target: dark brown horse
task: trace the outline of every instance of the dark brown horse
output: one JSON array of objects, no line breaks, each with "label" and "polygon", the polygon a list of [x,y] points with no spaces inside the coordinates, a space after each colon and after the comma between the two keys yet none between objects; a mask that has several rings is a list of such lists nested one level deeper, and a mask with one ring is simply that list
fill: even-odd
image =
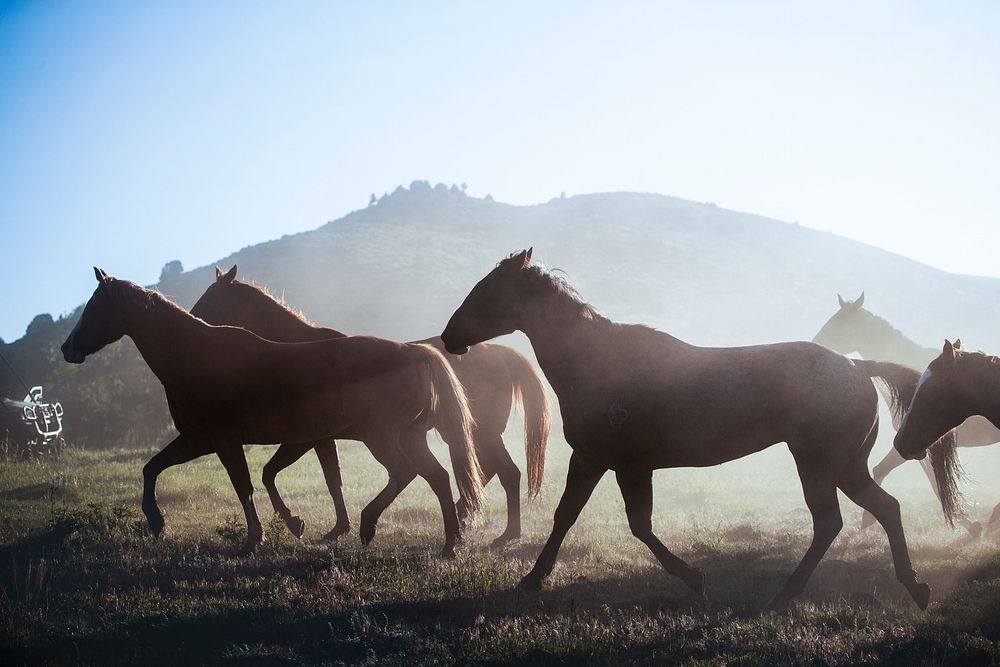
[{"label": "dark brown horse", "polygon": [[[953,344],[945,339],[941,354],[930,363],[921,376],[912,400],[894,440],[894,448],[906,459],[924,459],[928,449],[939,437],[975,415],[983,416],[1000,429],[1000,358],[983,353],[963,350],[958,340]],[[1000,503],[994,509],[987,525],[988,534],[1000,528]]]},{"label": "dark brown horse", "polygon": [[[495,474],[504,488],[507,500],[507,527],[492,545],[498,546],[521,536],[520,471],[507,452],[502,435],[507,425],[514,398],[520,404],[525,423],[525,445],[529,495],[538,495],[543,477],[545,453],[550,421],[548,400],[541,379],[528,360],[513,348],[501,345],[483,345],[472,354],[460,357],[450,355],[446,357],[466,391],[475,425],[473,439],[486,484]],[[241,326],[269,340],[284,342],[305,342],[345,336],[335,329],[315,326],[256,286],[236,280],[237,267],[233,266],[227,273],[216,268],[216,280],[192,308],[192,314],[211,324]],[[275,509],[294,533],[300,537],[305,526],[300,518],[292,514],[280,497],[275,482],[276,475],[313,447],[319,459],[336,509],[336,526],[326,537],[335,538],[349,530],[349,520],[344,502],[336,440],[325,439],[318,442],[283,444],[265,466],[263,480]],[[444,350],[439,337],[416,342]],[[451,448],[462,444],[451,442],[447,430],[440,433]],[[459,518],[468,513],[464,500],[459,500]],[[374,523],[362,520],[363,529]]]},{"label": "dark brown horse", "polygon": [[[894,362],[914,369],[918,376],[937,355],[937,349],[923,347],[892,326],[889,322],[864,308],[865,296],[863,291],[858,298],[852,301],[837,295],[839,307],[812,340],[843,354],[857,353],[866,359],[876,359]],[[955,446],[962,448],[979,447],[1000,442],[1000,430],[983,417],[974,416],[960,424],[951,436],[955,441]],[[891,447],[883,458],[873,469],[873,479],[880,484],[890,472],[906,461]],[[982,525],[963,515],[956,518],[975,539],[982,533]],[[925,458],[920,463],[935,493],[939,493],[930,461]],[[865,513],[861,527],[866,527],[875,521],[871,514]],[[902,414],[893,413],[893,426],[897,431],[900,426]]]},{"label": "dark brown horse", "polygon": [[441,334],[448,351],[460,354],[475,344],[519,329],[529,337],[542,370],[558,396],[567,441],[573,449],[565,490],[555,513],[553,530],[532,571],[520,582],[523,589],[538,590],[554,565],[561,543],[605,471],[615,471],[632,533],[647,545],[668,572],[681,578],[695,593],[704,594],[704,575],[668,550],[652,531],[652,471],[662,468],[715,465],[751,454],[784,440],[796,463],[814,530],[812,544],[771,606],[781,607],[798,594],[842,527],[837,489],[876,516],[888,535],[897,577],[921,609],[929,603],[930,587],[918,581],[911,565],[897,501],[872,481],[866,462],[877,433],[877,398],[870,376],[876,376],[893,385],[902,366],[876,362],[855,362],[820,345],[803,342],[733,348],[700,348],[645,326],[617,324],[601,316],[559,279],[530,264],[530,249],[505,259],[474,287]]},{"label": "dark brown horse", "polygon": [[212,452],[218,455],[230,477],[246,515],[248,530],[245,550],[251,551],[264,541],[263,531],[253,500],[253,489],[242,445],[254,443],[311,442],[337,435],[362,440],[390,473],[389,484],[381,494],[394,493],[399,481],[414,470],[429,482],[441,505],[446,535],[444,555],[451,555],[461,532],[448,475],[426,446],[427,421],[431,419],[461,443],[462,464],[455,467],[459,486],[468,503],[477,509],[481,494],[481,473],[471,438],[472,420],[462,388],[443,355],[429,346],[404,344],[373,337],[350,337],[298,344],[269,342],[241,328],[208,325],[159,294],[95,269],[99,284],[61,350],[68,363],[83,363],[86,357],[128,334],[164,387],[178,436],[145,465],[142,507],[153,533],[159,535],[165,523],[155,496],[156,479],[162,470]]}]

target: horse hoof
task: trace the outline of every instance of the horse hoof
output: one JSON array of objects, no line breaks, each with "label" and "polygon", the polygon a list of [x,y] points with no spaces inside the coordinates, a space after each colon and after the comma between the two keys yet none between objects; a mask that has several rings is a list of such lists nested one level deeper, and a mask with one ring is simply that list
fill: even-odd
[{"label": "horse hoof", "polygon": [[690,568],[690,571],[685,578],[685,583],[700,597],[704,599],[705,597],[706,578],[703,572],[696,568]]},{"label": "horse hoof", "polygon": [[787,610],[791,599],[790,597],[784,594],[778,594],[767,606],[767,610],[773,612],[781,612]]},{"label": "horse hoof", "polygon": [[158,538],[160,537],[165,526],[165,520],[161,514],[160,513],[147,515],[147,519],[149,527],[154,537]]},{"label": "horse hoof", "polygon": [[929,603],[931,592],[930,586],[926,583],[917,583],[909,590],[914,601],[922,611],[926,610]]},{"label": "horse hoof", "polygon": [[443,548],[440,557],[444,559],[453,560],[456,556],[456,554],[454,546],[447,546]]},{"label": "horse hoof", "polygon": [[237,555],[242,557],[249,556],[255,556],[258,546],[260,546],[255,543],[244,543],[237,552]]},{"label": "horse hoof", "polygon": [[338,538],[349,533],[351,527],[347,526],[340,526],[338,523],[334,528],[324,535],[322,539],[325,541],[330,541],[334,542],[338,540]]},{"label": "horse hoof", "polygon": [[363,525],[359,533],[360,538],[363,546],[367,546],[371,543],[375,536],[376,530],[374,525],[366,526]]},{"label": "horse hoof", "polygon": [[291,516],[286,523],[290,531],[296,538],[301,539],[304,533],[305,527],[305,523],[299,516]]},{"label": "horse hoof", "polygon": [[520,538],[520,535],[508,535],[504,534],[492,541],[489,548],[492,550],[500,550],[507,546],[511,542]]},{"label": "horse hoof", "polygon": [[518,591],[527,592],[537,592],[542,590],[542,578],[529,573],[519,583],[516,587]]}]

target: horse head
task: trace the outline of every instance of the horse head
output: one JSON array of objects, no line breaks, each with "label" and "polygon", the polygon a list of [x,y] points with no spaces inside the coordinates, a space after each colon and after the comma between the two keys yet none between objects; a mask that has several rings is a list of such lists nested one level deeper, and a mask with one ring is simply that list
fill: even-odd
[{"label": "horse head", "polygon": [[928,447],[949,431],[963,422],[969,415],[967,410],[963,409],[959,382],[960,374],[958,367],[961,358],[966,355],[958,340],[953,344],[945,339],[941,354],[931,362],[920,377],[908,409],[894,440],[894,447],[906,459],[923,459]]},{"label": "horse head", "polygon": [[814,337],[813,342],[826,346],[842,354],[847,354],[858,352],[859,343],[863,337],[859,335],[865,323],[865,315],[867,311],[863,310],[865,295],[863,291],[861,295],[854,301],[844,299],[840,294],[837,295],[839,307],[838,311],[828,320]]},{"label": "horse head", "polygon": [[119,281],[108,275],[102,270],[95,267],[94,271],[98,286],[84,308],[83,312],[61,348],[65,360],[70,363],[81,364],[87,356],[120,339],[125,333],[125,323],[116,299],[116,292]]},{"label": "horse head", "polygon": [[532,252],[529,248],[500,261],[493,270],[477,283],[450,319],[441,337],[447,351],[454,354],[465,354],[470,346],[514,331],[518,326],[517,314],[520,309],[520,301],[517,288],[519,276],[530,266]]}]

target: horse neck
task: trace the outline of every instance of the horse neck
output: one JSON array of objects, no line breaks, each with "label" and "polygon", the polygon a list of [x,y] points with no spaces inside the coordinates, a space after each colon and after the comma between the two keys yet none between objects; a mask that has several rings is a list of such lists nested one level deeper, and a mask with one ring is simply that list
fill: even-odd
[{"label": "horse neck", "polygon": [[330,328],[314,326],[276,303],[273,312],[267,313],[261,311],[253,324],[245,327],[265,339],[282,342],[309,342],[344,336],[341,332]]},{"label": "horse neck", "polygon": [[570,308],[553,306],[541,300],[526,307],[524,320],[519,328],[530,340],[539,366],[557,394],[563,396],[586,383],[596,375],[602,376],[601,356],[598,352],[609,345],[608,336],[615,324],[600,316],[588,317]]},{"label": "horse neck", "polygon": [[858,342],[858,351],[865,359],[890,361],[918,369],[923,369],[935,356],[934,351],[923,347],[894,328],[887,322],[872,316],[867,335],[860,336]]},{"label": "horse neck", "polygon": [[977,414],[985,416],[996,425],[1000,423],[1000,362],[996,358],[984,357],[976,360],[972,363],[966,362],[967,366],[961,372],[959,376],[965,378],[964,399],[972,407],[972,414]]},{"label": "horse neck", "polygon": [[[189,368],[200,368],[202,360],[213,355],[212,349],[206,344],[205,333],[211,329],[209,325],[178,308],[169,307],[163,304],[155,304],[147,311],[135,311],[126,313],[126,334],[133,340],[141,355],[155,375],[165,384],[172,379],[181,375]],[[183,359],[184,363],[178,363],[178,359]]]}]

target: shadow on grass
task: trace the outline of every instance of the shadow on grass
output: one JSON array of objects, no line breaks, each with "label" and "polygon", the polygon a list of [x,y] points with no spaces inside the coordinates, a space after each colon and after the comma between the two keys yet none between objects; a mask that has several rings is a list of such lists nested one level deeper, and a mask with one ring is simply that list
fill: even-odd
[{"label": "shadow on grass", "polygon": [[[334,565],[329,551],[315,543],[263,550],[256,558],[236,558],[226,542],[170,543],[152,541],[137,527],[134,512],[95,509],[57,517],[43,534],[0,549],[0,577],[7,591],[27,559],[46,558],[60,569],[22,602],[35,611],[12,619],[0,633],[0,663],[183,664],[225,663],[258,664],[466,661],[572,664],[609,660],[644,663],[726,659],[747,664],[823,662],[796,634],[836,634],[843,623],[916,626],[913,633],[878,641],[846,657],[891,663],[987,661],[998,657],[962,634],[1000,638],[1000,558],[950,576],[958,586],[928,618],[899,611],[911,604],[894,577],[887,553],[846,556],[836,548],[818,568],[803,598],[806,605],[778,615],[761,612],[798,562],[798,542],[780,548],[749,529],[732,533],[724,546],[696,545],[684,556],[707,573],[709,603],[705,605],[654,563],[629,565],[627,575],[593,566],[595,548],[570,544],[563,550],[554,584],[538,594],[484,586],[481,595],[450,595],[431,590],[425,599],[409,599],[383,582],[357,584],[352,596],[321,589],[332,598],[302,607],[290,599],[269,602],[259,591],[242,605],[243,582],[291,579],[312,590],[316,578],[335,567],[350,573],[388,570],[417,578],[429,562],[423,550],[397,552],[345,550],[343,563]],[[100,602],[89,602],[85,612],[41,603],[44,594],[69,600],[150,589],[200,602],[195,611],[173,611],[168,597],[161,612],[99,618]],[[587,632],[625,622],[641,630],[612,646]],[[477,652],[469,637],[490,636],[490,642],[509,628],[515,636],[493,653]],[[506,550],[505,557],[530,564],[541,544],[522,542]],[[562,643],[532,635],[535,629],[556,626],[568,637]],[[490,558],[484,551],[455,569],[473,568]],[[24,627],[31,617],[40,627]]]}]

